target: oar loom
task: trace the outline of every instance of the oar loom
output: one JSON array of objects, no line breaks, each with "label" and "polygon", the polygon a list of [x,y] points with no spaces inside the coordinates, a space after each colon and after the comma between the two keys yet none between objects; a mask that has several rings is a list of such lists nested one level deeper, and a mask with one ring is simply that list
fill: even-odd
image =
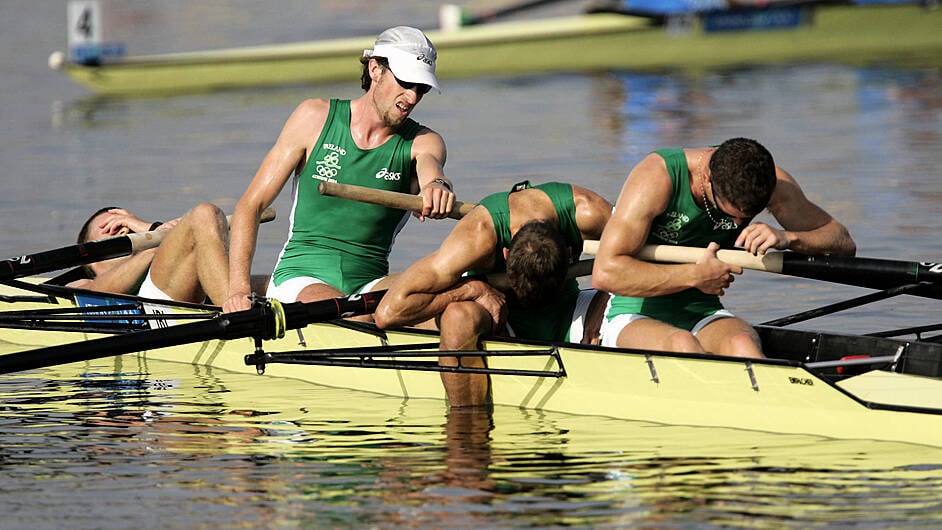
[{"label": "oar loom", "polygon": [[[812,256],[791,252],[770,252],[758,256],[744,251],[724,249],[717,252],[719,259],[727,263],[748,269],[882,290],[909,286],[907,294],[942,299],[942,263],[920,262],[860,257],[828,256]],[[318,186],[321,194],[412,211],[422,209],[422,200],[420,196],[330,182],[323,182]],[[701,248],[667,245],[646,245],[636,256],[647,261],[671,263],[696,263],[706,250]],[[460,218],[467,214],[475,205],[470,203],[456,202],[451,218]],[[598,249],[599,241],[584,241],[584,254],[594,255]],[[584,260],[576,264],[583,274],[591,274],[591,260]]]}]

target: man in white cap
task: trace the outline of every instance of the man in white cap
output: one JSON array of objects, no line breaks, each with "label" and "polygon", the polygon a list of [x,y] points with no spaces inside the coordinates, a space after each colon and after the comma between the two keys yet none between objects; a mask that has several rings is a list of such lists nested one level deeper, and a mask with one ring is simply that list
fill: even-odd
[{"label": "man in white cap", "polygon": [[261,212],[273,202],[292,174],[294,203],[291,212],[289,236],[273,272],[266,296],[286,302],[319,300],[382,288],[388,269],[388,255],[394,238],[409,216],[399,210],[320,195],[317,190],[320,181],[338,182],[422,195],[423,209],[415,214],[419,219],[446,217],[456,203],[450,180],[444,176],[446,149],[442,136],[408,117],[430,88],[439,89],[435,74],[436,48],[419,29],[402,26],[388,29],[379,35],[372,50],[365,50],[360,60],[363,66],[361,84],[366,93],[354,100],[308,99],[296,107],[235,208],[231,224],[228,298],[222,306],[227,312],[249,308],[250,273]]}]

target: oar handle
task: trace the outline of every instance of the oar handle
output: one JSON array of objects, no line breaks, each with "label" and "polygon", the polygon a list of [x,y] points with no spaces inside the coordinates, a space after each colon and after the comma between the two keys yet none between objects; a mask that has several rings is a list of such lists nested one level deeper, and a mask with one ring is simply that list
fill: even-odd
[{"label": "oar handle", "polygon": [[[128,237],[131,243],[131,253],[136,253],[159,246],[170,230],[164,230],[156,229],[151,231],[139,233],[132,233],[125,236],[116,236],[119,237]],[[264,209],[260,217],[260,223],[266,223],[276,219],[276,213],[273,208],[269,207]],[[231,223],[232,215],[226,216],[227,222]]]},{"label": "oar handle", "polygon": [[[391,208],[414,211],[421,211],[423,204],[422,198],[416,195],[377,189],[361,186],[322,181],[318,187],[319,192],[323,195],[368,203]],[[456,201],[449,217],[459,219],[468,214],[477,204]]]},{"label": "oar handle", "polygon": [[[768,253],[760,256],[756,256],[744,251],[722,249],[717,252],[717,258],[726,263],[748,269],[777,273],[781,273],[783,268],[783,253],[777,252]],[[705,248],[665,245],[646,245],[634,256],[646,261],[673,263],[696,263],[705,252]],[[590,255],[594,255],[598,253],[599,241],[589,240],[584,241],[583,252]]]}]

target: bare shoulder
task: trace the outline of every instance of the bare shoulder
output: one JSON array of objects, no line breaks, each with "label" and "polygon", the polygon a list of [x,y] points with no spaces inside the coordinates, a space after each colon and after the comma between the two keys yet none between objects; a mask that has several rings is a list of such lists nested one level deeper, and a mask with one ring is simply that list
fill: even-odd
[{"label": "bare shoulder", "polygon": [[665,160],[659,153],[649,153],[633,168],[628,177],[635,175],[656,175],[660,174],[667,175],[667,165]]},{"label": "bare shoulder", "polygon": [[295,109],[295,113],[310,116],[320,114],[326,115],[330,107],[330,101],[322,98],[310,98],[302,101]]},{"label": "bare shoulder", "polygon": [[461,241],[463,245],[469,245],[474,248],[479,250],[492,251],[497,243],[497,238],[492,217],[489,211],[484,206],[478,206],[473,209],[457,223],[451,235],[455,235],[457,240]]},{"label": "bare shoulder", "polygon": [[330,109],[330,101],[322,98],[312,98],[301,101],[292,114],[292,119],[297,118],[320,121],[322,123],[325,121]]},{"label": "bare shoulder", "polygon": [[652,219],[665,211],[672,195],[672,184],[664,159],[659,155],[651,153],[630,170],[617,200],[613,219],[624,221],[630,218],[643,218]]},{"label": "bare shoulder", "polygon": [[434,253],[428,256],[430,265],[443,274],[458,276],[467,270],[493,267],[497,243],[495,232],[492,221],[488,212],[484,207],[478,206],[460,220]]},{"label": "bare shoulder", "polygon": [[596,239],[600,238],[605,226],[611,218],[613,207],[610,202],[598,194],[588,189],[573,185],[573,197],[576,210],[576,222],[584,238]]},{"label": "bare shoulder", "polygon": [[581,203],[593,209],[598,208],[611,210],[612,204],[606,199],[597,193],[586,188],[576,185],[572,185],[573,197],[577,205]]},{"label": "bare shoulder", "polygon": [[445,144],[443,137],[438,133],[430,128],[422,126],[417,133],[413,142],[413,150],[426,151],[431,150],[444,152]]},{"label": "bare shoulder", "polygon": [[767,209],[773,212],[792,207],[796,204],[806,200],[804,193],[797,181],[790,173],[776,165],[776,185]]},{"label": "bare shoulder", "polygon": [[328,116],[330,105],[329,101],[321,99],[307,99],[298,104],[285,123],[281,135],[281,140],[293,145],[305,145],[310,142],[311,137],[316,138],[323,128]]}]

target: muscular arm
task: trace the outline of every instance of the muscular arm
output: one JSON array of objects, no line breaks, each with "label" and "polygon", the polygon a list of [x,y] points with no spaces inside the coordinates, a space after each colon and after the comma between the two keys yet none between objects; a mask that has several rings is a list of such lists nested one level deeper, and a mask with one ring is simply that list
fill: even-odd
[{"label": "muscular arm", "polygon": [[596,240],[600,239],[603,231],[612,214],[612,204],[599,195],[585,188],[573,185],[573,197],[576,210],[576,223],[581,233],[583,240]]},{"label": "muscular arm", "polygon": [[83,279],[70,282],[68,286],[96,291],[121,294],[135,294],[146,275],[157,250],[153,248],[138,253],[134,255],[96,264],[101,270],[94,279]]},{"label": "muscular arm", "polygon": [[377,327],[388,328],[417,324],[439,315],[451,302],[474,300],[482,304],[492,315],[496,324],[499,320],[504,300],[503,295],[482,281],[462,279],[462,274],[470,269],[488,268],[492,266],[496,243],[493,226],[487,213],[483,208],[477,208],[457,224],[455,228],[436,251],[421,259],[402,273],[383,298],[374,315]]},{"label": "muscular arm", "polygon": [[781,168],[777,168],[777,178],[776,189],[767,208],[784,229],[778,229],[763,223],[755,223],[744,230],[735,244],[754,254],[765,253],[768,249],[790,250],[809,255],[826,254],[853,256],[856,252],[856,246],[847,228],[814,203],[809,200],[793,177]]},{"label": "muscular arm", "polygon": [[655,217],[666,209],[670,199],[671,185],[663,159],[658,155],[650,154],[635,167],[627,178],[616,204],[615,210],[603,231],[593,270],[592,282],[594,288],[625,296],[648,297],[670,294],[694,287],[708,294],[721,294],[730,281],[730,273],[741,273],[743,269],[725,264],[716,258],[716,249],[706,250],[702,259],[697,264],[667,264],[646,262],[633,257],[645,243]]},{"label": "muscular arm", "polygon": [[274,201],[293,172],[299,169],[306,159],[311,145],[318,137],[324,125],[329,107],[329,101],[312,99],[302,102],[289,117],[275,143],[263,160],[253,179],[236,205],[230,225],[229,278],[228,300],[222,305],[226,312],[247,309],[251,305],[247,297],[251,291],[250,272],[257,241],[258,229],[262,211]]},{"label": "muscular arm", "polygon": [[[426,128],[417,135],[413,143],[412,154],[414,160],[416,177],[413,183],[413,192],[417,192],[423,197],[423,210],[414,215],[422,221],[427,217],[438,219],[447,217],[453,208],[455,200],[454,187],[451,181],[444,174],[444,166],[447,154],[444,141],[438,133]],[[446,181],[447,185],[435,182],[437,178]]]}]

